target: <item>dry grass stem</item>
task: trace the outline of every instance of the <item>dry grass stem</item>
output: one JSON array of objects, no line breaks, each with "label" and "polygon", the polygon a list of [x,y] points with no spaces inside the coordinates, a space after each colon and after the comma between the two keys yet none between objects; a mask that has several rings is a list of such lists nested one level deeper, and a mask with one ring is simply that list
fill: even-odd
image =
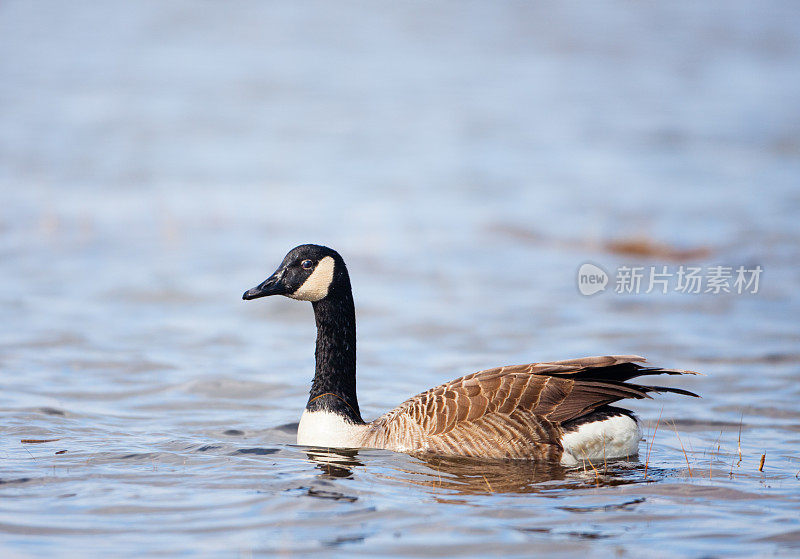
[{"label": "dry grass stem", "polygon": [[721,446],[720,442],[723,432],[722,428],[717,440],[715,444],[716,444],[717,448],[716,449],[716,453],[711,456],[709,468],[709,479],[712,479],[713,464],[715,457],[719,454]]},{"label": "dry grass stem", "polygon": [[764,452],[761,457],[758,469],[759,472],[763,472],[763,468],[765,463],[766,452]]},{"label": "dry grass stem", "polygon": [[36,462],[36,460],[35,458],[27,447],[23,447],[29,455],[34,462]]},{"label": "dry grass stem", "polygon": [[587,462],[589,463],[595,474],[595,482],[599,487],[599,473],[595,466],[593,464],[588,458],[584,449],[583,453],[584,457],[583,464],[584,462],[584,471],[586,474],[586,470],[585,466]]},{"label": "dry grass stem", "polygon": [[662,407],[660,413],[653,432],[647,452],[646,459],[644,475],[644,479],[646,479],[649,466],[649,459],[652,448],[654,441],[660,422],[661,417],[663,413],[663,405]]},{"label": "dry grass stem", "polygon": [[741,438],[742,427],[743,413],[740,417],[740,421],[738,433],[738,442],[737,440],[738,448],[738,458],[737,467],[739,467],[742,461]]},{"label": "dry grass stem", "polygon": [[686,461],[688,470],[691,478],[693,477],[692,469],[689,462],[688,457],[679,435],[675,424],[673,419],[672,424],[673,428],[680,445]]}]

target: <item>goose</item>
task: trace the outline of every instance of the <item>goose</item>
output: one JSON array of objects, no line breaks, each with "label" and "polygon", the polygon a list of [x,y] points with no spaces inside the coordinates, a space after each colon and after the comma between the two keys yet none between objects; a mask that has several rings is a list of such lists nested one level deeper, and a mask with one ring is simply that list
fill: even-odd
[{"label": "goose", "polygon": [[679,388],[633,384],[627,381],[641,376],[695,374],[691,371],[644,366],[645,359],[635,355],[612,355],[499,367],[469,374],[420,393],[369,423],[362,419],[356,393],[356,328],[354,303],[347,266],[338,252],[323,245],[304,244],[290,250],[274,273],[263,282],[242,294],[245,301],[278,294],[312,303],[317,327],[314,375],[308,400],[298,426],[297,445],[313,447],[385,449],[403,453],[495,459],[520,459],[554,462],[569,466],[583,461],[636,457],[642,432],[632,411],[610,405],[620,400],[650,398],[649,393],[671,393],[699,397],[693,393]]}]

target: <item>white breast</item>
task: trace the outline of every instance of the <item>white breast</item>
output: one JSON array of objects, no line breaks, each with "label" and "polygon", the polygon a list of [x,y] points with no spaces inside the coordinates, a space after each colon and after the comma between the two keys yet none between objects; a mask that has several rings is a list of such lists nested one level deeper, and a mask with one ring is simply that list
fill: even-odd
[{"label": "white breast", "polygon": [[620,415],[599,421],[583,424],[575,431],[565,434],[561,440],[564,451],[561,461],[563,465],[574,465],[583,460],[593,461],[638,455],[638,448],[641,437],[641,432],[636,420],[626,415]]},{"label": "white breast", "polygon": [[349,422],[340,415],[326,411],[311,411],[305,410],[302,415],[299,424],[297,436],[297,445],[339,448],[358,448],[362,447],[367,425],[357,425]]}]

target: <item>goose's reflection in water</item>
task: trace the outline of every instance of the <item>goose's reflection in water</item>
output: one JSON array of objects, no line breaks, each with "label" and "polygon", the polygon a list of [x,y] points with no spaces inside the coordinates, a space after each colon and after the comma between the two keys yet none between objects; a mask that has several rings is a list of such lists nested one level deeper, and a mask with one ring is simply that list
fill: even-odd
[{"label": "goose's reflection in water", "polygon": [[470,458],[417,455],[421,468],[408,478],[408,482],[437,489],[444,489],[466,494],[495,493],[524,493],[540,491],[544,483],[564,481],[568,473],[567,469],[556,463],[515,460],[483,460]]},{"label": "goose's reflection in water", "polygon": [[[516,460],[489,460],[470,458],[415,454],[390,462],[382,461],[369,469],[369,473],[383,479],[431,488],[433,492],[444,491],[465,494],[506,493],[538,493],[562,489],[624,485],[643,481],[641,474],[642,465],[637,461],[620,461],[597,464],[587,463],[581,466],[568,468],[556,463]],[[356,467],[368,468],[364,462],[357,459],[358,449],[322,449],[306,450],[308,457],[326,478],[352,478]]]},{"label": "goose's reflection in water", "polygon": [[497,493],[538,493],[556,490],[584,488],[590,486],[612,486],[640,482],[638,462],[621,461],[596,464],[587,463],[577,467],[564,467],[558,463],[518,460],[486,460],[459,457],[415,456],[419,461],[427,467],[427,471],[418,471],[407,479],[410,483],[449,490],[464,494]]},{"label": "goose's reflection in water", "polygon": [[307,456],[310,461],[315,463],[317,468],[321,470],[324,476],[330,478],[352,478],[354,467],[363,467],[365,464],[356,459],[358,452],[356,449],[335,449],[317,448],[315,449],[306,451]]}]

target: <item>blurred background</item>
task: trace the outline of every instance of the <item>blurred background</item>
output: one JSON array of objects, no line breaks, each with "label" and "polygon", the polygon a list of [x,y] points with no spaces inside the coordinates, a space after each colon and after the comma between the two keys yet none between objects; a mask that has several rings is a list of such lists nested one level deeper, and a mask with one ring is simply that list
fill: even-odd
[{"label": "blurred background", "polygon": [[[194,545],[206,550],[314,551],[328,546],[411,555],[430,548],[429,521],[408,517],[409,502],[441,520],[442,542],[481,543],[510,554],[527,552],[532,538],[553,552],[620,549],[633,555],[643,540],[662,545],[679,533],[696,533],[678,550],[758,553],[797,550],[797,486],[800,253],[800,11],[794,2],[639,3],[413,2],[5,2],[0,5],[0,355],[6,490],[0,521],[8,552],[73,551],[144,545],[132,519],[143,510],[151,514],[141,529],[156,534],[142,550],[164,553]],[[698,482],[686,471],[703,461],[713,505],[687,516],[687,500],[645,494],[638,514],[663,519],[647,532],[636,523],[553,512],[553,503],[485,502],[490,518],[465,520],[458,505],[443,505],[425,493],[387,488],[366,472],[424,469],[407,457],[366,453],[380,463],[347,480],[353,500],[300,499],[321,481],[313,464],[291,445],[313,370],[314,324],[309,306],[286,300],[241,302],[241,293],[271,273],[289,249],[306,241],[332,246],[348,261],[359,319],[359,381],[362,410],[370,418],[434,384],[489,366],[612,353],[641,353],[657,364],[704,371],[706,377],[675,381],[705,397],[700,401],[672,397],[633,406],[650,427],[662,412],[678,426],[653,453],[688,496]],[[579,294],[575,273],[588,260],[612,272],[619,266],[762,266],[758,294]],[[737,489],[714,483],[714,456],[735,456],[739,426],[748,472]],[[756,467],[764,451],[774,479],[769,508],[748,509],[766,485]],[[532,527],[559,517],[563,528],[522,531],[501,513],[513,509]],[[326,515],[324,521],[281,525],[294,506]],[[363,503],[385,514],[351,523],[342,519]],[[232,458],[242,445],[275,452]],[[593,494],[602,513],[618,494]],[[740,520],[745,513],[763,517],[760,529]],[[61,441],[27,448],[21,439]]]}]

